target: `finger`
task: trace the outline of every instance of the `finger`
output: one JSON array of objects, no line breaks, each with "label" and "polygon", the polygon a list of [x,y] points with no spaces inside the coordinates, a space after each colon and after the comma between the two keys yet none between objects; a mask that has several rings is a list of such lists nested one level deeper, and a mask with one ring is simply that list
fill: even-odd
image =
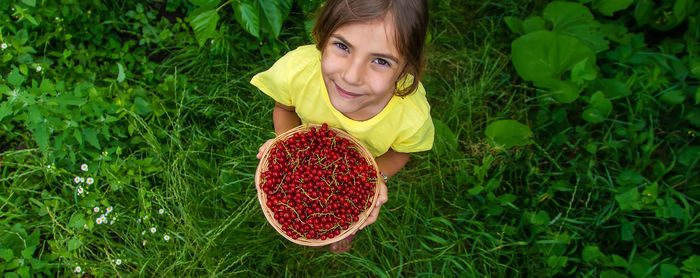
[{"label": "finger", "polygon": [[381,186],[380,185],[380,190],[378,198],[377,205],[379,207],[388,201],[388,190],[385,184],[383,182]]},{"label": "finger", "polygon": [[377,207],[373,209],[368,217],[361,227],[358,229],[361,230],[365,227],[373,223],[377,220],[380,209],[381,208]]}]

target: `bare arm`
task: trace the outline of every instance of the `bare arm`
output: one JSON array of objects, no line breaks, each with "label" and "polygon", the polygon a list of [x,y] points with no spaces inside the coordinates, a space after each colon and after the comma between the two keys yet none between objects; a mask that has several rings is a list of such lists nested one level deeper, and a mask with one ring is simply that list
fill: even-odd
[{"label": "bare arm", "polygon": [[[273,109],[273,123],[276,135],[279,135],[291,129],[300,125],[301,121],[299,117],[295,111],[295,107],[291,106],[288,106],[275,102],[275,106]],[[258,154],[255,156],[259,159],[261,159],[264,152],[274,140],[274,138],[268,140],[261,146],[260,146]]]},{"label": "bare arm", "polygon": [[[397,173],[401,169],[402,169],[410,158],[410,154],[406,153],[397,152],[390,148],[389,151],[375,159],[381,172],[390,177]],[[378,183],[380,187],[379,194],[375,208],[371,211],[369,216],[360,228],[360,230],[376,221],[382,205],[388,201],[388,190],[386,185],[382,180]]]},{"label": "bare arm", "polygon": [[295,107],[291,106],[287,106],[279,103],[280,102],[275,102],[275,106],[273,110],[273,121],[275,132],[278,136],[279,135],[291,129],[300,125],[301,121],[299,117],[295,111]]},{"label": "bare arm", "polygon": [[410,158],[410,154],[406,153],[397,152],[390,148],[386,153],[376,158],[376,161],[381,172],[387,175],[387,177],[391,177],[404,167]]}]

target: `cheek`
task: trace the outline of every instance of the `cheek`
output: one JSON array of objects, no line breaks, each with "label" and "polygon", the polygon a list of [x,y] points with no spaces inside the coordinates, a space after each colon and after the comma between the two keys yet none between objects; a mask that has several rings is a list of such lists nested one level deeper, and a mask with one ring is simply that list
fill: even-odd
[{"label": "cheek", "polygon": [[386,76],[379,74],[374,77],[371,82],[373,89],[373,90],[376,94],[384,96],[384,95],[393,94],[393,93],[395,89],[395,84],[394,79],[390,76]]}]

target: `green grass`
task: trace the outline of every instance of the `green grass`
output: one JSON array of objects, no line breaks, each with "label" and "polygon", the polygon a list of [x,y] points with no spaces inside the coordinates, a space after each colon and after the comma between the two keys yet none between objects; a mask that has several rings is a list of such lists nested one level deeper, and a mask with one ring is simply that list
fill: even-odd
[{"label": "green grass", "polygon": [[[132,46],[125,56],[100,56],[100,63],[72,56],[61,60],[63,50],[75,47],[77,39],[49,45],[31,57],[52,57],[43,76],[29,71],[29,80],[65,81],[64,93],[86,98],[84,106],[51,106],[39,112],[43,118],[57,118],[46,153],[37,146],[30,114],[19,103],[11,107],[15,112],[0,121],[0,235],[0,271],[67,277],[79,265],[83,274],[111,277],[117,276],[392,277],[518,277],[630,275],[634,277],[657,276],[674,267],[682,274],[697,274],[698,222],[698,158],[687,154],[697,148],[696,128],[678,119],[686,112],[658,103],[652,69],[636,69],[628,83],[640,92],[617,104],[614,118],[598,126],[576,119],[582,107],[543,105],[540,90],[519,79],[510,62],[510,42],[517,37],[505,27],[504,16],[524,17],[544,6],[547,1],[431,1],[431,29],[425,85],[436,124],[436,142],[433,150],[413,155],[407,166],[389,182],[389,199],[376,223],[357,233],[351,251],[337,256],[326,249],[297,246],[277,234],[261,213],[254,186],[258,147],[274,135],[271,118],[273,101],[249,84],[250,77],[272,65],[278,56],[310,41],[300,23],[305,16],[293,12],[278,41],[259,44],[228,18],[214,46],[199,47],[187,29],[157,16],[144,21],[124,15],[137,9],[127,2],[92,8],[95,16],[79,18],[101,29],[80,43],[93,47],[110,38]],[[534,144],[500,151],[489,143],[483,131],[490,122],[510,118],[529,125],[535,132]],[[654,201],[637,210],[621,210],[619,198],[645,198],[653,183],[658,185]],[[113,207],[114,225],[95,225],[94,207]],[[73,131],[85,133],[85,128],[99,131],[97,148],[84,135],[79,141]],[[174,36],[160,41],[146,30],[172,29]],[[72,182],[75,176],[94,177],[97,182],[89,186]],[[118,62],[127,68],[125,82],[117,82]],[[56,26],[41,25],[49,41],[60,39],[47,34]],[[90,195],[76,195],[77,186],[84,186]],[[75,89],[80,82],[90,82],[85,92]],[[75,72],[77,63],[94,74]],[[12,102],[8,92],[0,97],[0,103]],[[26,82],[19,86],[25,94],[32,86]],[[99,115],[115,117],[113,122],[103,122]],[[81,162],[89,164],[89,172],[80,171]],[[175,2],[168,4],[185,9],[186,3]],[[63,148],[55,149],[58,138],[64,141]],[[136,97],[148,103],[146,108],[139,106]],[[596,146],[596,152],[585,151],[591,143]],[[22,63],[1,62],[7,68]],[[11,70],[1,70],[4,79]],[[16,88],[4,80],[1,85]]]}]

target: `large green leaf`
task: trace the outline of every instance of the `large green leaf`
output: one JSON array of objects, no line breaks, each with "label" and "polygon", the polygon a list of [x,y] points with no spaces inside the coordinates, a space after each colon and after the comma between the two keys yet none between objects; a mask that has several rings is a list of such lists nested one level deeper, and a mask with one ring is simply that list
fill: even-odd
[{"label": "large green leaf", "polygon": [[594,245],[591,246],[585,246],[581,253],[582,257],[582,258],[585,262],[589,262],[593,261],[597,259],[605,258],[605,255],[600,251],[598,246]]},{"label": "large green leaf", "polygon": [[553,98],[557,101],[561,103],[571,103],[579,97],[582,90],[581,86],[578,85],[573,82],[566,80],[568,81],[560,81],[554,84],[557,85],[548,86],[550,89],[550,93]]},{"label": "large green leaf", "polygon": [[237,22],[249,33],[259,39],[260,39],[260,10],[259,3],[255,1],[251,3],[247,2],[235,2],[234,7],[235,11],[234,15]]},{"label": "large green leaf", "polygon": [[604,38],[604,34],[598,31],[600,23],[594,20],[593,16],[589,9],[581,4],[572,2],[555,1],[547,5],[543,12],[543,17],[547,20],[551,21],[553,26],[552,31],[558,33],[570,36],[579,40],[591,49],[595,53],[608,49],[608,41]]},{"label": "large green leaf", "polygon": [[598,123],[603,122],[612,111],[612,103],[605,97],[600,90],[592,95],[588,105],[582,114],[582,118],[588,122],[593,123]]},{"label": "large green leaf", "polygon": [[509,148],[515,146],[521,146],[530,144],[533,142],[530,138],[534,135],[529,127],[514,120],[500,120],[490,123],[486,128],[485,133],[490,143],[498,147],[505,148]]},{"label": "large green leaf", "polygon": [[433,119],[435,130],[435,150],[439,155],[443,155],[451,153],[456,151],[458,142],[457,137],[451,129],[445,123],[438,119]]},{"label": "large green leaf", "polygon": [[524,31],[524,33],[529,33],[542,30],[545,30],[546,26],[546,24],[543,18],[539,16],[529,16],[522,22],[522,26]]},{"label": "large green leaf", "polygon": [[632,94],[631,90],[623,83],[621,81],[614,79],[597,79],[592,81],[589,85],[589,89],[593,91],[602,91],[606,98],[612,100],[622,98],[628,96]]},{"label": "large green leaf", "polygon": [[272,34],[274,38],[278,37],[280,33],[282,25],[284,21],[287,17],[291,9],[291,1],[285,0],[258,0],[261,13],[260,22],[264,29],[268,32]]},{"label": "large green leaf", "polygon": [[518,74],[525,80],[534,82],[536,86],[545,87],[557,86],[562,74],[567,71],[572,69],[575,65],[584,59],[588,58],[590,62],[595,62],[595,55],[589,48],[576,39],[572,37],[548,31],[537,31],[522,36],[513,41],[511,46],[513,64]]},{"label": "large green leaf", "polygon": [[510,16],[506,16],[505,18],[504,16],[504,21],[508,27],[511,31],[512,32],[516,34],[521,35],[525,33],[523,27],[523,21],[518,18]]},{"label": "large green leaf", "polygon": [[15,86],[20,86],[26,79],[26,77],[20,73],[19,69],[13,66],[13,70],[8,74],[7,79],[9,83]]},{"label": "large green leaf", "polygon": [[634,11],[634,16],[635,20],[639,26],[645,25],[652,20],[654,14],[653,10],[655,5],[654,6],[654,1],[650,0],[640,0],[636,5]]},{"label": "large green leaf", "polygon": [[31,129],[35,137],[35,140],[39,149],[43,152],[47,152],[49,138],[49,134],[46,122],[42,121],[34,125]]},{"label": "large green leaf", "polygon": [[219,16],[216,9],[207,9],[204,7],[200,7],[191,13],[186,19],[187,22],[189,22],[191,27],[192,27],[197,41],[200,46],[203,46],[207,39],[213,38],[216,34],[216,26],[219,20]]},{"label": "large green leaf", "polygon": [[665,92],[659,97],[660,100],[668,104],[675,105],[683,103],[685,99],[685,94],[683,90],[677,89],[679,90],[673,90]]},{"label": "large green leaf", "polygon": [[640,195],[636,187],[626,191],[622,193],[615,195],[615,199],[619,205],[621,210],[624,211],[638,210],[641,209]]},{"label": "large green leaf", "polygon": [[604,15],[609,16],[613,16],[613,13],[623,10],[629,7],[634,1],[632,0],[601,0],[596,4],[595,8],[599,11]]}]

